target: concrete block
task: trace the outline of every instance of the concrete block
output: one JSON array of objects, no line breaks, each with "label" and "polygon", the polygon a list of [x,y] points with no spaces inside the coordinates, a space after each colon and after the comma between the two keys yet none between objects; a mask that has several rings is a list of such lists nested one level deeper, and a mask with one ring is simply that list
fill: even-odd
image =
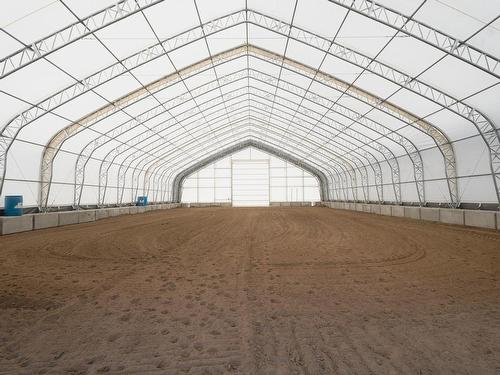
[{"label": "concrete block", "polygon": [[420,207],[404,207],[404,215],[405,217],[415,219],[420,220],[421,216],[420,211]]},{"label": "concrete block", "polygon": [[137,214],[138,212],[138,208],[140,207],[136,206],[133,206],[129,207],[129,214]]},{"label": "concrete block", "polygon": [[143,206],[146,213],[147,212],[152,210],[150,205],[146,205],[148,206]]},{"label": "concrete block", "polygon": [[380,215],[381,213],[381,206],[376,204],[372,204],[374,205],[370,205],[370,211],[371,213]]},{"label": "concrete block", "polygon": [[355,210],[361,212],[363,211],[363,204],[359,203],[356,203],[355,206]]},{"label": "concrete block", "polygon": [[368,204],[364,204],[362,205],[363,209],[363,213],[364,212],[370,213],[371,212],[371,208],[370,206],[372,205]]},{"label": "concrete block", "polygon": [[404,217],[404,207],[402,206],[391,206],[391,210],[392,216],[399,217]]},{"label": "concrete block", "polygon": [[63,212],[59,212],[59,221],[58,225],[61,226],[80,223],[79,222],[79,215],[78,211],[65,211]]},{"label": "concrete block", "polygon": [[432,221],[438,222],[440,219],[439,215],[440,209],[438,208],[420,207],[420,212],[421,220]]},{"label": "concrete block", "polygon": [[464,214],[463,210],[457,209],[440,209],[440,222],[450,224],[464,225]]},{"label": "concrete block", "polygon": [[109,216],[109,210],[105,208],[103,208],[95,210],[96,217],[94,218],[97,220],[99,220],[110,217]]},{"label": "concrete block", "polygon": [[77,222],[81,223],[92,222],[96,220],[96,217],[95,210],[82,210],[78,211],[78,217],[79,221]]},{"label": "concrete block", "polygon": [[140,213],[138,214],[146,212],[146,206],[136,206],[137,213]]},{"label": "concrete block", "polygon": [[380,213],[381,215],[392,216],[392,206],[390,205],[381,205],[380,208]]},{"label": "concrete block", "polygon": [[500,230],[500,212],[497,212],[496,215],[496,222],[497,228],[495,229]]},{"label": "concrete block", "polygon": [[40,213],[32,215],[33,219],[33,228],[34,230],[47,228],[52,227],[57,227],[59,224],[59,213],[57,212],[51,212],[47,213]]},{"label": "concrete block", "polygon": [[484,228],[496,229],[496,212],[492,211],[470,210],[465,210],[464,215],[464,219],[465,225]]},{"label": "concrete block", "polygon": [[25,215],[21,216],[0,216],[0,234],[3,235],[22,232],[29,231],[33,230],[33,219],[32,215]]},{"label": "concrete block", "polygon": [[118,207],[108,208],[109,217],[113,217],[121,215],[120,214],[120,208]]},{"label": "concrete block", "polygon": [[129,215],[130,213],[130,207],[128,206],[124,206],[126,207],[120,207],[119,210],[119,215]]}]

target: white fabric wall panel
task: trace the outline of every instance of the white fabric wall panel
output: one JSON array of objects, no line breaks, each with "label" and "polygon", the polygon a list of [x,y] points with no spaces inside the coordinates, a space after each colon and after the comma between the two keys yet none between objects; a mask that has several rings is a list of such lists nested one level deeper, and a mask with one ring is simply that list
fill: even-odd
[{"label": "white fabric wall panel", "polygon": [[270,201],[269,192],[269,160],[232,160],[232,198],[233,206],[268,206]]},{"label": "white fabric wall panel", "polygon": [[[267,162],[268,168],[268,179],[266,183],[269,185],[269,201],[274,202],[299,201],[307,200],[312,201],[320,201],[318,181],[316,177],[285,161],[254,148],[250,147],[213,163],[194,173],[185,180],[183,184],[182,202],[190,203],[231,202],[232,190],[232,162],[244,160],[249,161],[258,160]],[[211,197],[199,192],[205,187],[215,188],[215,195]],[[252,174],[251,169],[247,173]]]}]

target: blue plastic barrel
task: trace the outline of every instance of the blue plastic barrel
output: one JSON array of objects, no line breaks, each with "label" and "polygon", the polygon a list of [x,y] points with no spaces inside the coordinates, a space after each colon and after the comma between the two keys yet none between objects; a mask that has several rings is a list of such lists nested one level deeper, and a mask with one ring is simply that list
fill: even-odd
[{"label": "blue plastic barrel", "polygon": [[147,196],[138,196],[137,199],[137,206],[146,206],[148,204],[148,200]]},{"label": "blue plastic barrel", "polygon": [[7,216],[19,216],[23,215],[23,196],[19,195],[13,195],[11,196],[5,196],[5,200],[4,215]]}]

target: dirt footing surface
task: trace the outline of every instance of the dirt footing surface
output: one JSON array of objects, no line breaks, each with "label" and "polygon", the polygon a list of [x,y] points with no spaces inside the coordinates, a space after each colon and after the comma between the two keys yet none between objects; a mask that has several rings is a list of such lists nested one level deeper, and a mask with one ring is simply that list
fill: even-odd
[{"label": "dirt footing surface", "polygon": [[210,209],[179,209],[106,219],[99,222],[0,237],[0,374],[270,374],[416,374],[500,374],[500,233],[322,208]]}]

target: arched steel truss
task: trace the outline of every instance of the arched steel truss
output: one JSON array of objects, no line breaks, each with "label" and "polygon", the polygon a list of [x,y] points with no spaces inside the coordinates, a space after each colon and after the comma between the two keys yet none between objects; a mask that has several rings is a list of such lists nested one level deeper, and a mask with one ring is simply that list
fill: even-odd
[{"label": "arched steel truss", "polygon": [[280,149],[275,148],[264,143],[253,139],[249,139],[218,151],[197,162],[193,163],[174,177],[172,187],[171,202],[180,202],[182,194],[182,185],[185,179],[191,174],[214,162],[248,147],[252,147],[263,151],[296,165],[315,176],[318,180],[320,189],[320,196],[322,201],[329,201],[329,184],[328,179],[325,174],[321,171],[288,153]]},{"label": "arched steel truss", "polygon": [[[319,83],[338,90],[347,90],[347,94],[400,120],[434,139],[443,154],[451,153],[450,159],[454,160],[453,152],[445,136],[432,125],[397,107],[356,87],[350,87],[347,83],[324,73],[316,73],[313,69],[292,60],[254,46],[245,45],[223,52],[161,79],[120,99],[65,128],[55,135],[46,147],[42,161],[41,182],[42,180],[41,202],[47,202],[51,177],[52,165],[54,158],[64,141],[79,132],[102,121],[107,117],[141,99],[159,91],[163,88],[204,70],[238,57],[249,55],[275,65],[280,64],[285,68],[298,74],[314,79]],[[346,107],[311,92],[305,94],[303,89],[284,80],[277,82],[275,78],[258,71],[247,69],[248,76],[269,84],[274,83],[284,90],[300,98],[313,102],[354,122],[362,118],[365,126],[381,130],[382,137],[387,137],[396,142],[402,139],[404,144],[413,145],[407,140],[402,136],[395,137],[394,129],[389,129],[368,119]],[[355,166],[365,169],[361,175],[364,199],[368,201],[368,181],[366,165],[373,169],[378,166],[374,172],[378,182],[378,201],[382,201],[381,184],[382,173],[377,159],[371,154],[367,152],[363,155],[350,152]],[[92,154],[92,150],[114,138],[110,135],[116,132],[116,128],[101,138],[101,145],[98,140],[89,143],[84,149],[83,158],[79,158],[76,165],[76,185],[75,203],[78,203],[83,185],[83,173],[80,172]],[[317,112],[315,118],[311,115],[316,112],[309,109],[301,114],[312,120],[313,129],[320,123],[327,126],[328,137],[336,136],[331,130],[342,132],[350,126],[339,129],[339,123]],[[226,79],[234,83],[234,75],[216,80],[209,84],[189,92],[190,96],[180,95],[174,103],[178,104],[206,93],[210,87],[219,90],[222,84],[227,84]],[[413,146],[412,152],[415,169],[417,191],[421,202],[423,202],[423,169],[420,159],[413,156],[418,150]],[[160,105],[141,115],[146,120],[151,114],[158,115],[157,111],[166,112],[173,108],[161,102]],[[120,127],[119,134],[145,121],[133,119]],[[392,160],[391,170],[393,176],[398,176],[399,172],[395,165],[394,155],[385,148],[388,160]],[[200,110],[198,102],[195,107],[186,111],[180,115],[190,115]],[[338,144],[344,138],[339,138],[333,141],[320,134],[324,141]],[[281,105],[289,100],[278,96],[272,96]],[[393,183],[397,198],[400,202],[398,183]],[[224,110],[228,112],[225,104],[229,98],[219,99],[219,103],[224,103]],[[334,149],[328,149],[330,153],[339,158]],[[186,120],[172,117],[175,123]],[[365,144],[373,142],[373,139],[366,138]],[[296,125],[300,126],[302,119],[296,119]],[[248,86],[247,93],[255,88]],[[368,161],[367,155],[373,159]],[[366,160],[361,162],[360,156]],[[379,143],[380,150],[384,149]],[[454,175],[455,171],[448,172]]]},{"label": "arched steel truss", "polygon": [[[242,24],[251,24],[308,45],[318,50],[367,70],[429,100],[469,121],[477,130],[489,151],[491,172],[499,203],[500,199],[500,138],[493,123],[478,110],[431,85],[339,43],[251,9],[243,9],[205,23],[153,45],[87,77],[26,110],[7,123],[0,133],[0,193],[4,182],[8,151],[22,128],[71,100],[135,68],[196,41]],[[401,201],[399,189],[399,168],[394,152],[377,141],[382,138],[398,144],[410,158],[414,169],[415,181],[420,202],[425,203],[422,160],[418,149],[395,129],[389,129],[368,119],[365,115],[341,107],[326,98],[294,85],[281,78],[265,77],[265,73],[248,68],[239,79],[266,81],[304,100],[312,101],[367,128],[374,129],[381,138],[370,138],[339,123],[325,115],[319,122],[316,114],[303,112],[300,106],[292,111],[289,98],[272,97],[271,112],[267,103],[270,98],[249,85],[247,95],[255,103],[246,107],[249,120],[251,111],[268,114],[268,120],[286,122],[291,120],[280,115],[287,108],[293,112],[293,119],[299,114],[315,123],[312,129],[331,129],[325,142],[311,143],[310,152],[328,152],[331,162],[326,165],[334,171],[335,181],[343,190],[343,197],[347,200],[346,187],[350,182],[353,196],[357,200],[358,175],[362,182],[360,186],[365,200],[369,199],[367,192],[367,167],[375,174],[378,200],[383,202],[381,161],[390,165],[391,178],[396,200]],[[497,58],[429,26],[368,0],[328,0],[333,3],[419,40],[499,79],[500,63]],[[0,78],[11,74],[71,43],[162,1],[140,0],[124,0],[28,46],[0,61]],[[458,205],[455,158],[452,147],[445,135],[435,126],[379,98],[352,87],[346,87],[344,82],[293,61],[287,61],[286,68],[326,85],[348,90],[348,94],[407,123],[432,138],[443,155],[451,205]],[[167,157],[172,153],[155,154],[167,144],[165,137],[163,147],[157,141],[147,142],[179,121],[178,115],[145,132],[138,138],[124,140],[105,157],[100,166],[100,203],[104,198],[109,168],[117,157],[125,152],[132,152],[120,166],[120,171],[134,167],[134,176],[147,172],[147,179],[156,178],[166,163],[159,157]],[[77,162],[75,188],[75,205],[79,202],[84,179],[86,160],[92,156],[94,150],[110,140],[117,140],[130,129],[168,111],[169,106],[182,105],[182,96],[169,103],[165,103],[98,137],[83,149]],[[61,144],[68,138],[106,118],[110,110],[108,106],[73,124],[57,134],[46,147],[41,171],[40,206],[47,206],[50,185],[52,162]],[[274,64],[285,65],[285,58],[248,45],[209,58],[211,68],[245,49],[247,56],[254,56]],[[188,90],[188,96],[195,98],[208,91],[218,89],[224,109],[213,113],[223,112],[228,122],[231,106],[226,104],[230,97],[222,93],[221,86],[235,77],[217,77],[217,82],[200,89],[198,95]],[[155,90],[169,82],[156,82],[112,103],[119,111],[130,103],[153,94]],[[196,74],[200,71],[200,63],[185,69],[178,76]],[[187,119],[202,108],[196,101],[196,107],[181,114]],[[245,93],[234,94],[234,100],[245,97]],[[218,103],[207,102],[207,109]],[[265,121],[253,114],[253,120]],[[276,103],[284,108],[276,110]],[[361,139],[361,145],[352,139]],[[188,143],[184,142],[181,147],[186,148]],[[210,123],[203,114],[205,123]]]}]

